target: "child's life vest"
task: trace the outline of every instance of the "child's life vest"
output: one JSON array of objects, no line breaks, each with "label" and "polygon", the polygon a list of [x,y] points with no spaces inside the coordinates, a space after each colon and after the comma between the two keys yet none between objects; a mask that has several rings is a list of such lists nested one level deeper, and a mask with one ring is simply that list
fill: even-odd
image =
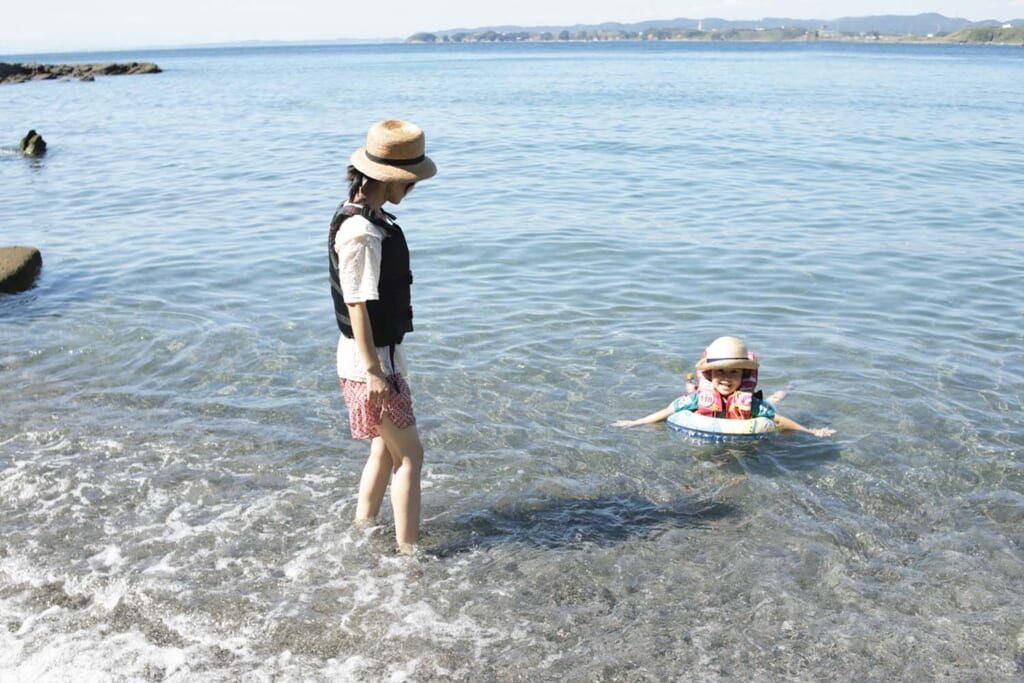
[{"label": "child's life vest", "polygon": [[[734,392],[728,396],[723,397],[711,384],[711,370],[697,371],[700,379],[697,389],[698,394],[697,413],[705,416],[728,419],[751,419],[752,413],[753,399],[762,399],[762,392],[755,390],[758,379],[758,369],[744,369],[740,387]],[[752,361],[757,359],[756,354],[751,352],[747,355]]]}]

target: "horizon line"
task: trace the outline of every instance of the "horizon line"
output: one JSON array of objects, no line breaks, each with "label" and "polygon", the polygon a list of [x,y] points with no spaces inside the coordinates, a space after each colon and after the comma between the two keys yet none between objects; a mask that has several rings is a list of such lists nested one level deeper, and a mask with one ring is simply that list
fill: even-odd
[{"label": "horizon line", "polygon": [[471,28],[452,28],[416,31],[408,36],[371,37],[359,38],[352,37],[285,39],[253,38],[195,43],[174,43],[120,47],[95,47],[2,53],[0,57],[21,56],[133,52],[137,51],[148,52],[167,50],[210,49],[224,49],[248,47],[328,46],[350,44],[388,44],[403,43],[413,34],[444,34],[486,31],[574,29],[612,25],[627,27],[652,22],[693,21],[757,22],[766,21],[834,22],[847,19],[886,18],[912,18],[933,15],[953,20],[959,20],[975,24],[994,22],[1001,24],[1012,22],[1024,22],[1024,17],[1009,19],[990,18],[978,20],[971,20],[964,17],[951,17],[935,11],[912,14],[887,14],[847,15],[830,19],[763,16],[759,18],[733,19],[712,16],[699,18],[687,17],[676,17],[669,19],[651,19],[629,22],[611,20],[593,23],[546,25],[493,24]]}]

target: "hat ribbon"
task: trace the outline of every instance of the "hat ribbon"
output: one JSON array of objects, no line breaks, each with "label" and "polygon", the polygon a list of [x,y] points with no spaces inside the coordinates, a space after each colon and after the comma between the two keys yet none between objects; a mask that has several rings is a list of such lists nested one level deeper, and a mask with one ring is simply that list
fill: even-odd
[{"label": "hat ribbon", "polygon": [[365,151],[365,155],[370,161],[381,164],[401,167],[414,165],[424,161],[426,157],[425,154],[412,159],[390,159],[377,156],[368,151]]}]

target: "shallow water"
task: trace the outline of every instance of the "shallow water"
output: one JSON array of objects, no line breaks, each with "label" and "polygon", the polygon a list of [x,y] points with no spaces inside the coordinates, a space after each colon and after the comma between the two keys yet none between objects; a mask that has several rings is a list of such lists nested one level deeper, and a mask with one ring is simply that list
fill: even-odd
[{"label": "shallow water", "polygon": [[[0,88],[0,145],[11,147],[32,127],[50,143],[43,161],[0,154],[0,243],[40,247],[45,269],[35,290],[0,298],[0,670],[11,679],[330,680],[891,680],[1014,680],[1024,674],[1024,431],[1021,420],[1024,169],[1024,52],[951,46],[573,44],[292,48],[59,56],[67,62],[144,59],[165,68],[161,75],[102,78],[93,83],[33,83]],[[351,525],[365,445],[351,441],[333,366],[335,336],[326,281],[325,226],[344,190],[344,166],[371,122],[387,114],[420,122],[440,171],[397,208],[413,250],[417,328],[407,346],[426,460],[422,549],[415,559],[395,556],[389,513],[370,531]],[[832,441],[791,434],[753,445],[700,446],[660,427],[622,431],[606,425],[658,409],[674,398],[704,345],[719,334],[741,334],[762,357],[761,386],[768,392],[793,384],[780,412],[808,425],[836,428]]]}]

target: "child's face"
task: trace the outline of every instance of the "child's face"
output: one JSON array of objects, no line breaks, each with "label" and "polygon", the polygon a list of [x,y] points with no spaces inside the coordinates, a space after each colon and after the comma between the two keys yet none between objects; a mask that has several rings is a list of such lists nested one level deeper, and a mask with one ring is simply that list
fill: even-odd
[{"label": "child's face", "polygon": [[711,381],[714,389],[723,396],[727,396],[733,393],[739,388],[743,378],[743,369],[713,369],[711,372]]}]

